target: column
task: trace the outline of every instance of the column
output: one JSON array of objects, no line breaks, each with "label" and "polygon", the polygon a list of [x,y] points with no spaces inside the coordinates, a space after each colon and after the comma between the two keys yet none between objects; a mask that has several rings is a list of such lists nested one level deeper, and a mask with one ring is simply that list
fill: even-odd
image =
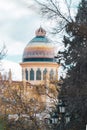
[{"label": "column", "polygon": [[43,68],[41,71],[41,80],[43,80]]},{"label": "column", "polygon": [[36,68],[32,69],[34,70],[34,81],[36,81],[36,70],[37,72]]},{"label": "column", "polygon": [[22,80],[25,80],[25,68],[23,68],[22,71]]},{"label": "column", "polygon": [[30,69],[28,67],[28,81],[30,81]]}]

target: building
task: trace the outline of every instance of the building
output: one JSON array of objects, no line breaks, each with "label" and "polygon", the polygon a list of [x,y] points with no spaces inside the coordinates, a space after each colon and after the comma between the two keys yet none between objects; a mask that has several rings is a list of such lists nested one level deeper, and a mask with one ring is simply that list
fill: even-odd
[{"label": "building", "polygon": [[48,39],[46,35],[46,31],[41,27],[40,28],[36,30],[35,35],[36,35],[27,45],[24,50],[23,55],[22,63],[20,63],[20,64],[22,68],[22,79],[25,80],[29,81],[32,84],[37,84],[44,83],[42,82],[46,79],[46,75],[48,80],[58,79],[58,69],[59,65],[55,62],[54,56],[56,55],[56,48],[52,42]]},{"label": "building", "polygon": [[[5,77],[2,83],[2,77],[0,74],[0,82],[1,90],[0,88],[1,101],[0,101],[2,105],[0,106],[2,106],[0,110],[2,112],[3,109],[4,111],[5,112],[15,114],[18,112],[16,111],[26,114],[26,109],[22,108],[20,105],[26,103],[25,108],[27,108],[28,114],[30,114],[31,112],[32,115],[40,113],[44,111],[45,115],[46,114],[45,112],[46,110],[50,110],[50,108],[55,107],[55,103],[58,95],[55,85],[57,85],[57,82],[52,82],[54,81],[58,81],[58,69],[60,65],[57,64],[54,58],[54,57],[56,54],[56,48],[52,42],[48,39],[46,35],[46,32],[41,26],[35,33],[36,36],[28,43],[24,50],[23,55],[22,63],[20,63],[20,64],[22,68],[22,81],[12,81],[12,76],[11,71],[10,69],[9,74],[8,79]],[[33,110],[33,114],[32,112]]]}]

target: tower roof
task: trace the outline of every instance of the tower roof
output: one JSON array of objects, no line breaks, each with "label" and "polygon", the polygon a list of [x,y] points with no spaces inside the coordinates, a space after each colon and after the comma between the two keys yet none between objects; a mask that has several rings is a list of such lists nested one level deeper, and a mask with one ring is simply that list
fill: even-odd
[{"label": "tower roof", "polygon": [[35,31],[35,35],[36,35],[27,45],[24,50],[23,57],[23,62],[41,62],[39,61],[44,62],[50,62],[48,61],[53,62],[54,54],[54,48],[52,43],[51,40],[49,40],[46,36],[46,31],[41,27]]}]

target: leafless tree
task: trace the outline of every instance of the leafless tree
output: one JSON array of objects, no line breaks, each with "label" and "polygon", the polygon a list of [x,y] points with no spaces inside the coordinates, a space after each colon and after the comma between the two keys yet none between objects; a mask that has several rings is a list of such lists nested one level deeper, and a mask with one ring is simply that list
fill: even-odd
[{"label": "leafless tree", "polygon": [[6,46],[4,44],[3,47],[0,48],[0,60],[1,60],[6,56],[7,52]]},{"label": "leafless tree", "polygon": [[7,50],[5,44],[1,47],[0,48],[0,71],[2,71],[2,64],[1,60],[6,56],[7,52]]},{"label": "leafless tree", "polygon": [[63,31],[67,25],[68,24],[72,23],[73,21],[74,23],[74,18],[72,16],[72,12],[71,14],[72,10],[71,12],[72,8],[71,9],[72,5],[72,0],[61,0],[63,1],[55,0],[43,0],[42,2],[39,0],[34,0],[38,3],[40,10],[40,11],[43,17],[44,15],[48,20],[52,20],[56,23],[54,25],[56,26],[53,28],[53,32],[54,34],[59,33]]},{"label": "leafless tree", "polygon": [[62,38],[65,34],[65,32],[68,32],[68,34],[71,38],[72,34],[77,35],[87,35],[87,28],[84,24],[80,23],[78,23],[75,21],[75,17],[78,9],[79,3],[78,1],[76,4],[76,1],[74,5],[74,2],[71,0],[47,0],[39,1],[41,0],[36,0],[34,1],[38,4],[40,11],[40,12],[43,18],[44,16],[49,22],[50,20],[54,22],[53,27],[51,24],[50,27],[52,29],[51,33],[54,34],[59,34],[56,36],[60,35]]},{"label": "leafless tree", "polygon": [[[51,112],[47,109],[46,108],[45,99],[43,102],[43,98],[45,97],[49,97],[55,103],[57,94],[53,84],[55,83],[50,83],[50,87],[47,94],[46,90],[47,88],[43,85],[34,85],[34,86],[30,84],[29,83],[25,85],[23,82],[18,83],[6,81],[1,81],[0,84],[0,105],[1,105],[0,109],[0,113],[2,113],[2,115],[5,115],[5,119],[7,124],[7,128],[9,128],[9,125],[12,129],[16,130],[25,129],[25,130],[29,128],[29,129],[33,130],[34,129],[38,130],[37,129],[44,125],[44,116],[45,116]],[[29,87],[32,86],[32,88]],[[7,118],[8,115],[8,120]],[[40,118],[41,115],[41,120]],[[31,98],[30,96],[31,94]],[[53,105],[55,106],[55,104]],[[48,125],[47,127],[49,127]],[[53,110],[53,107],[52,108]]]}]

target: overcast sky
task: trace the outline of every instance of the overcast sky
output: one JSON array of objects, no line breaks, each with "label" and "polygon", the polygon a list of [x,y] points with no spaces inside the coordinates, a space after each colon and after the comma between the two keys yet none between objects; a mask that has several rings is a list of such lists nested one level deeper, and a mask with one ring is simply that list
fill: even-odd
[{"label": "overcast sky", "polygon": [[7,55],[5,58],[5,59],[14,61],[19,62],[21,61],[23,50],[24,48],[34,35],[34,31],[39,27],[41,23],[41,19],[39,14],[35,13],[36,12],[34,7],[33,6],[34,10],[31,8],[33,1],[34,0],[29,0],[29,1],[27,4],[25,0],[0,0],[0,48],[2,44],[5,43],[7,50],[8,50]]},{"label": "overcast sky", "polygon": [[37,6],[34,4],[33,6],[33,0],[0,0],[0,48],[1,46],[4,42],[8,51],[7,54],[8,55],[4,58],[7,60],[13,61],[18,63],[22,61],[22,56],[24,48],[31,39],[35,36],[34,34],[36,29],[37,29],[41,26],[47,29],[48,22],[43,20],[40,15],[41,14],[37,13]]}]

